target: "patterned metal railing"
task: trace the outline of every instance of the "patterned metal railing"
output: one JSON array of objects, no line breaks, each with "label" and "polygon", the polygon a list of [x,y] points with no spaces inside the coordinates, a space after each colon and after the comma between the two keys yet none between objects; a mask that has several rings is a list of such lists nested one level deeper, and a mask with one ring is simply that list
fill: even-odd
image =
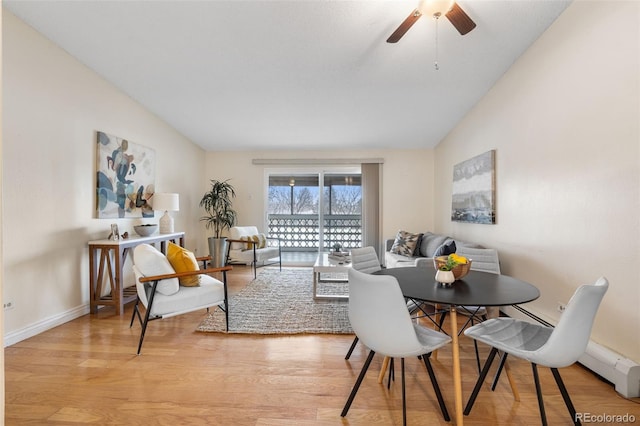
[{"label": "patterned metal railing", "polygon": [[[319,219],[317,215],[302,215],[268,214],[268,221],[269,237],[280,237],[283,251],[318,251],[320,236]],[[354,248],[362,246],[362,221],[360,215],[325,215],[323,224],[324,248],[328,250],[337,242],[345,248]]]}]

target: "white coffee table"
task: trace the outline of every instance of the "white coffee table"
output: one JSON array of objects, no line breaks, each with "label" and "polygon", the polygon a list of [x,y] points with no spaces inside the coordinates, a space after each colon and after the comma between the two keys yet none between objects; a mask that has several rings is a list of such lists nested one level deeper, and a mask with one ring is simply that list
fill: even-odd
[{"label": "white coffee table", "polygon": [[327,274],[348,274],[349,269],[351,269],[351,260],[349,256],[344,261],[340,261],[329,258],[328,253],[320,253],[313,267],[313,295],[314,299],[347,299],[349,295],[327,294],[317,294],[317,284],[320,282],[348,282],[348,279],[338,279],[322,280],[320,275],[324,273]]}]

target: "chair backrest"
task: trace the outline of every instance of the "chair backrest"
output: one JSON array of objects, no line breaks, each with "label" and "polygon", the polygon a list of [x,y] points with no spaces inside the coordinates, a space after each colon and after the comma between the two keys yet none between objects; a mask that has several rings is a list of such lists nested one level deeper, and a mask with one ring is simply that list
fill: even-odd
[{"label": "chair backrest", "polygon": [[150,286],[144,284],[139,281],[140,278],[145,277],[135,265],[134,265],[132,266],[135,278],[136,291],[139,299],[143,306],[146,308],[148,305],[147,289]]},{"label": "chair backrest", "polygon": [[351,258],[352,268],[358,271],[366,273],[372,273],[381,270],[380,262],[374,248],[370,246],[367,247],[351,249]]},{"label": "chair backrest", "polygon": [[[146,308],[148,305],[147,294],[151,287],[151,283],[144,284],[139,281],[140,277],[170,274],[176,273],[166,257],[158,250],[154,246],[142,243],[133,248],[133,269],[136,281],[136,291],[141,302]],[[178,278],[171,278],[158,281],[157,292],[161,294],[170,296],[178,292],[180,288]]]},{"label": "chair backrest", "polygon": [[606,278],[601,277],[592,285],[582,285],[575,292],[569,301],[557,325],[552,332],[547,342],[531,355],[536,358],[530,360],[549,367],[561,368],[575,363],[584,353],[590,338],[593,323],[600,304],[608,288],[609,284]]},{"label": "chair backrest", "polygon": [[472,260],[471,269],[472,270],[497,274],[501,274],[499,259],[497,250],[484,248],[473,248],[462,245],[456,249],[456,253]]},{"label": "chair backrest", "polygon": [[422,347],[418,341],[406,304],[396,277],[385,275],[372,275],[349,269],[349,320],[355,333],[363,344],[376,352],[393,357],[403,357],[412,352],[419,354]]}]

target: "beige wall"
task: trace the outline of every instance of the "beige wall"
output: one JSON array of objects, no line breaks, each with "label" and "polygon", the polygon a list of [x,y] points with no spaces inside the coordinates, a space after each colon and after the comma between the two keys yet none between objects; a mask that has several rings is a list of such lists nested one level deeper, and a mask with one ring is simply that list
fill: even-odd
[{"label": "beige wall", "polygon": [[87,241],[108,237],[110,223],[117,222],[121,231],[133,232],[132,226],[142,219],[95,219],[95,132],[99,130],[156,149],[156,187],[158,191],[180,193],[181,211],[174,213],[176,230],[187,230],[187,246],[193,245],[200,230],[197,205],[204,168],[203,151],[91,71],[27,26],[5,9],[3,16],[3,169],[3,218],[2,227],[4,262],[3,296],[5,302],[11,301],[15,307],[5,312],[4,336],[20,333],[33,334],[56,323],[86,313],[89,298]]},{"label": "beige wall", "polygon": [[[500,252],[503,272],[534,283],[541,291],[541,298],[528,306],[554,323],[560,316],[555,307],[558,301],[566,303],[578,285],[593,282],[602,274],[610,280],[610,287],[597,318],[592,337],[597,342],[640,363],[640,246],[640,198],[639,65],[640,3],[615,1],[615,8],[605,2],[575,2],[517,62],[436,150],[436,226],[440,231],[497,248]],[[451,175],[453,165],[490,149],[496,149],[497,205],[497,225],[454,224],[450,221]]]},{"label": "beige wall", "polygon": [[[265,202],[265,169],[276,168],[281,166],[252,165],[252,159],[351,159],[382,158],[384,162],[382,169],[382,197],[384,201],[382,211],[382,238],[392,238],[399,229],[418,231],[433,228],[433,154],[433,150],[367,150],[365,151],[318,152],[312,151],[284,152],[212,152],[207,154],[206,178],[203,183],[203,193],[209,179],[225,180],[230,179],[236,190],[238,196],[234,206],[239,214],[239,224],[245,225],[256,224],[262,228],[265,221],[263,214]],[[203,238],[202,247],[207,247]]]}]

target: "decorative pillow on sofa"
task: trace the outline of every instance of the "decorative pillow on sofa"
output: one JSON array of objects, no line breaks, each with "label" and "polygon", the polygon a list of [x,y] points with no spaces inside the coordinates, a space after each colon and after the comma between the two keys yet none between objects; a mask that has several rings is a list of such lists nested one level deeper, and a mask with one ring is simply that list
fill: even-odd
[{"label": "decorative pillow on sofa", "polygon": [[454,240],[451,240],[446,242],[437,248],[433,255],[434,258],[440,256],[447,256],[450,254],[456,253],[456,244]]},{"label": "decorative pillow on sofa", "polygon": [[394,242],[391,248],[390,252],[400,255],[411,257],[413,254],[419,238],[420,238],[420,234],[415,234],[400,230],[397,234]]},{"label": "decorative pillow on sofa", "polygon": [[[139,271],[145,276],[155,276],[175,273],[175,271],[166,257],[154,247],[148,244],[140,244],[134,248],[134,263]],[[159,281],[156,290],[160,293],[169,296],[179,291],[179,281],[176,277]]]},{"label": "decorative pillow on sofa", "polygon": [[265,234],[259,234],[251,236],[251,240],[255,243],[256,243],[256,248],[258,249],[265,248],[266,246],[266,238]]},{"label": "decorative pillow on sofa", "polygon": [[446,236],[432,233],[433,232],[425,232],[421,240],[420,249],[420,254],[422,257],[433,258],[436,250],[450,238]]},{"label": "decorative pillow on sofa", "polygon": [[[253,244],[249,243],[243,243],[241,249],[244,251],[253,249]],[[251,236],[244,236],[240,238],[240,240],[249,242],[252,241],[253,241]]]},{"label": "decorative pillow on sofa", "polygon": [[412,256],[415,257],[419,257],[421,256],[420,251],[420,247],[423,240],[423,233],[419,233],[418,236],[415,248]]},{"label": "decorative pillow on sofa", "polygon": [[[195,256],[193,253],[176,244],[169,242],[167,248],[167,258],[173,268],[176,272],[181,272],[196,271],[200,269]],[[193,275],[195,276],[179,277],[179,284],[187,287],[200,286],[200,275]]]},{"label": "decorative pillow on sofa", "polygon": [[251,241],[255,244],[246,244],[246,246],[242,249],[245,250],[253,250],[253,246],[255,245],[256,249],[266,248],[266,238],[265,234],[259,234],[250,236],[240,238],[246,241]]}]

